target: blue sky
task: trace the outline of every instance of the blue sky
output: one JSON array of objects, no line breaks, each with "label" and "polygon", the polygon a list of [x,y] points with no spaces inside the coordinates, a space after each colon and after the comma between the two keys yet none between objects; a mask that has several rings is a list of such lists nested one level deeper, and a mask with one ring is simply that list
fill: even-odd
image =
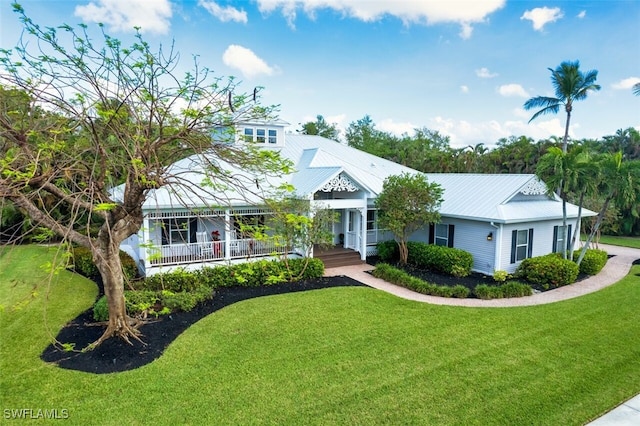
[{"label": "blue sky", "polygon": [[[166,45],[174,40],[186,71],[194,54],[219,76],[237,76],[246,92],[263,85],[263,103],[280,105],[280,117],[290,123],[292,132],[319,114],[342,128],[368,114],[379,129],[399,134],[424,126],[450,136],[453,147],[483,143],[493,146],[502,137],[526,135],[536,140],[563,135],[565,114],[543,116],[528,124],[533,111],[524,111],[521,106],[530,96],[553,96],[549,70],[566,60],[579,60],[583,71],[596,69],[601,90],[574,106],[570,136],[577,138],[598,138],[628,127],[640,128],[640,96],[633,96],[631,86],[640,80],[640,1],[558,1],[450,0],[429,1],[351,0],[291,0],[213,1],[128,0],[26,1],[20,2],[36,23],[46,25],[104,22],[110,34],[127,41],[134,26],[140,26],[149,43]],[[11,48],[19,37],[20,25],[8,2],[0,2],[0,46]]]}]

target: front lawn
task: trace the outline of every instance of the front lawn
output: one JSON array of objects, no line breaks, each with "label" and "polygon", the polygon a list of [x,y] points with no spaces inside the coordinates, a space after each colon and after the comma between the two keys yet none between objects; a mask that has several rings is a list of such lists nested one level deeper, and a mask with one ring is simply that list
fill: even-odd
[{"label": "front lawn", "polygon": [[[640,249],[640,237],[616,236],[602,235],[599,239],[598,243],[620,246],[635,248]],[[586,241],[586,235],[582,235],[582,241]],[[592,246],[594,245],[592,242]]]},{"label": "front lawn", "polygon": [[550,305],[519,308],[463,308],[431,305],[404,300],[377,290],[360,287],[336,288],[251,299],[225,308],[201,320],[180,336],[157,361],[136,370],[104,375],[65,370],[41,361],[39,355],[64,323],[92,305],[97,292],[94,283],[63,270],[47,289],[45,272],[37,267],[51,255],[51,249],[31,246],[0,252],[0,402],[3,409],[65,409],[73,424],[495,424],[583,424],[640,392],[640,266],[635,266],[622,282],[596,293]]}]

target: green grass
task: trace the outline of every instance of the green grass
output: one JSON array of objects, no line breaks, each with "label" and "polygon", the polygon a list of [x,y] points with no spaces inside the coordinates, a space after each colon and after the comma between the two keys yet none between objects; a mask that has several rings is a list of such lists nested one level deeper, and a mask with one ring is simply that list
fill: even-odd
[{"label": "green grass", "polygon": [[[36,275],[38,258],[51,254],[46,248],[21,247],[8,254],[0,254],[0,372],[0,406],[4,409],[20,408],[67,409],[72,424],[496,424],[584,424],[640,391],[640,266],[634,266],[627,277],[614,286],[580,298],[537,307],[481,309],[439,306],[408,301],[368,288],[336,288],[248,300],[220,310],[197,323],[176,340],[161,358],[141,369],[103,376],[60,369],[42,362],[38,356],[50,340],[45,321],[53,334],[68,319],[90,306],[97,291],[92,283],[63,271],[53,281],[45,304],[45,275]],[[43,289],[31,298],[35,283]]]},{"label": "green grass", "polygon": [[[603,244],[607,244],[627,247],[636,248],[640,248],[640,237],[613,236],[603,235],[599,238],[599,242]],[[583,235],[582,241],[586,241],[586,236]]]}]

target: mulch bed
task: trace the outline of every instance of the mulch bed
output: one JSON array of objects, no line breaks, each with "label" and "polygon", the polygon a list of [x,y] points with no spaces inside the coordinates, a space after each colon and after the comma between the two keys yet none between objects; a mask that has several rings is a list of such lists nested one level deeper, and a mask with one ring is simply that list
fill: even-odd
[{"label": "mulch bed", "polygon": [[[131,370],[147,364],[161,356],[166,347],[191,325],[203,318],[224,307],[240,301],[258,297],[334,287],[353,286],[363,286],[365,285],[346,276],[338,276],[259,287],[233,287],[217,289],[214,298],[199,305],[191,311],[173,313],[143,325],[140,329],[145,345],[133,340],[131,345],[118,338],[110,338],[93,350],[85,352],[65,351],[52,345],[48,346],[40,356],[45,362],[53,362],[62,368],[101,374]],[[95,325],[92,308],[81,314],[64,327],[56,337],[59,343],[73,343],[76,350],[80,350],[98,339],[103,333],[105,326]]]}]

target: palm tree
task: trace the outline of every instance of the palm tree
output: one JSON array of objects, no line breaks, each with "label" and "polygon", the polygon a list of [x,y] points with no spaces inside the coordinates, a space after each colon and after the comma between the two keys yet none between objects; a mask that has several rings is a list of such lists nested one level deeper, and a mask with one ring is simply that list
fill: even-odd
[{"label": "palm tree", "polygon": [[601,89],[600,85],[594,83],[596,82],[598,70],[591,70],[584,73],[579,70],[579,61],[572,62],[564,61],[555,70],[549,69],[552,74],[551,79],[555,92],[556,97],[551,97],[539,96],[532,98],[525,102],[524,107],[527,111],[534,108],[542,108],[531,117],[529,123],[541,115],[548,114],[556,114],[559,110],[561,105],[563,105],[567,115],[562,149],[566,154],[570,120],[574,102],[585,99],[590,91],[596,91]]},{"label": "palm tree", "polygon": [[640,82],[636,83],[635,83],[632,90],[633,90],[634,95],[639,96],[640,96]]},{"label": "palm tree", "polygon": [[[612,201],[619,205],[630,205],[637,206],[640,202],[640,160],[624,161],[622,152],[618,152],[614,154],[602,154],[600,163],[600,175],[601,189],[605,197],[603,205],[596,219],[596,222],[589,235],[577,261],[579,266],[593,237],[597,233],[609,206]],[[638,210],[633,210],[632,214],[638,214]]]}]

